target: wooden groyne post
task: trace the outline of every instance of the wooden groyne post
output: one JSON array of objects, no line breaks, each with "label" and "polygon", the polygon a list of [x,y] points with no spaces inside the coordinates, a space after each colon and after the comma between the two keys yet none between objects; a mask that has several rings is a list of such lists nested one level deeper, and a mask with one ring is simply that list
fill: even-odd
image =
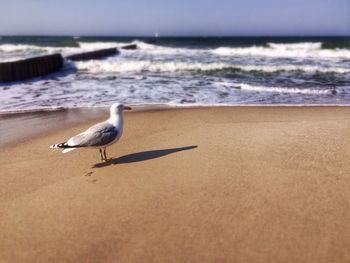
[{"label": "wooden groyne post", "polygon": [[31,78],[45,75],[56,72],[62,69],[63,65],[63,59],[61,54],[54,54],[52,55],[48,55],[26,59],[17,61],[0,63],[0,82],[9,82],[28,79]]}]

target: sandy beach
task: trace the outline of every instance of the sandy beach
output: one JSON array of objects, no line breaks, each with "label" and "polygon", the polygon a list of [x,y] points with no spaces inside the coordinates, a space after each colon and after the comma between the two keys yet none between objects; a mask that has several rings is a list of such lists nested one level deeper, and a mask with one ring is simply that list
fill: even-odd
[{"label": "sandy beach", "polygon": [[[228,107],[160,110],[126,113],[124,135],[120,141],[108,149],[108,155],[113,158],[108,164],[100,163],[97,150],[78,150],[65,154],[49,149],[49,145],[61,142],[105,117],[98,115],[91,119],[55,125],[55,129],[29,139],[8,143],[0,148],[0,262],[318,262],[350,262],[350,107],[270,107]],[[12,136],[4,131],[1,136]],[[18,129],[28,129],[18,125]]]}]

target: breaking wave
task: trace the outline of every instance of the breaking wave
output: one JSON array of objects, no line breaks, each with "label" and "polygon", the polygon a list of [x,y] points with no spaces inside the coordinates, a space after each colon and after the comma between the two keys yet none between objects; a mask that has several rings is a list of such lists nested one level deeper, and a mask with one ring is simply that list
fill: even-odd
[{"label": "breaking wave", "polygon": [[297,58],[343,58],[347,59],[350,58],[350,49],[322,49],[322,42],[317,42],[315,43],[302,43],[286,44],[268,43],[267,46],[236,47],[220,47],[213,50],[213,53],[218,55],[225,56],[259,56],[274,57]]},{"label": "breaking wave", "polygon": [[[121,49],[118,55],[102,59],[77,62],[65,60],[65,70],[49,75],[22,82],[0,84],[0,109],[24,109],[40,107],[69,107],[106,105],[114,101],[139,104],[147,103],[214,104],[278,103],[289,104],[350,104],[350,45],[341,45],[331,40],[304,39],[298,43],[287,42],[301,39],[288,39],[282,44],[278,38],[272,38],[267,42],[254,39],[246,43],[240,39],[225,40],[219,39],[159,39],[152,43],[122,38],[81,38],[74,40],[75,45],[64,45],[65,38],[57,44],[54,40],[25,42],[0,42],[0,61],[8,61],[54,53],[60,53],[64,56],[87,51],[116,47],[133,43],[139,47],[135,50],[127,50]],[[327,40],[332,46],[325,46]],[[37,42],[46,46],[36,46]]]},{"label": "breaking wave", "polygon": [[350,68],[334,67],[328,67],[305,65],[245,65],[216,62],[212,63],[180,62],[162,61],[140,60],[120,60],[113,58],[114,59],[102,60],[94,60],[83,62],[76,62],[75,64],[78,70],[85,70],[94,73],[102,73],[115,72],[119,73],[136,72],[168,72],[191,71],[213,71],[229,69],[249,72],[253,71],[257,71],[269,73],[280,72],[293,72],[297,71],[309,73],[338,73],[342,74],[346,73],[350,73]]},{"label": "breaking wave", "polygon": [[17,60],[18,59],[22,59],[31,57],[36,56],[56,53],[60,53],[65,56],[77,53],[102,49],[115,47],[119,47],[126,44],[121,42],[78,42],[76,47],[64,47],[56,46],[58,47],[50,46],[42,46],[22,44],[0,44],[0,62]]},{"label": "breaking wave", "polygon": [[331,94],[333,90],[329,89],[322,89],[324,90],[316,89],[305,88],[289,87],[275,87],[261,86],[257,86],[241,83],[243,84],[238,84],[227,82],[220,82],[216,84],[223,87],[228,87],[238,89],[249,91],[260,92],[284,93],[303,94]]},{"label": "breaking wave", "polygon": [[[322,42],[312,42],[286,44],[272,43],[268,43],[264,46],[234,47],[219,47],[214,49],[196,48],[174,47],[161,46],[147,43],[141,41],[125,42],[87,42],[79,41],[77,47],[59,47],[41,46],[22,44],[0,44],[0,52],[7,53],[22,52],[24,57],[29,57],[31,53],[36,54],[40,52],[44,54],[48,54],[60,52],[64,55],[69,55],[75,53],[100,49],[116,47],[132,43],[137,44],[138,48],[137,52],[143,52],[155,55],[196,55],[239,56],[246,56],[250,57],[255,56],[257,57],[290,58],[336,58],[350,59],[350,50],[338,48],[332,49],[322,49]],[[123,51],[126,52],[136,52],[134,51]]]}]

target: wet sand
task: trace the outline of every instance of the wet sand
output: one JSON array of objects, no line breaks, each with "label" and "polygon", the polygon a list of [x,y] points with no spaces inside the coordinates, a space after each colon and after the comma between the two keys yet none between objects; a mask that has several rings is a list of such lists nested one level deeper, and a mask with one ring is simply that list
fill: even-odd
[{"label": "wet sand", "polygon": [[62,141],[88,127],[101,117],[86,119],[81,123],[66,123],[42,136],[0,146],[0,262],[7,262],[350,262],[350,256],[350,132],[350,107],[225,107],[218,108],[181,109],[126,113],[125,118],[125,132],[121,140],[107,151],[113,160],[107,164],[99,163],[98,150],[78,150],[65,154],[49,150],[49,145]]}]

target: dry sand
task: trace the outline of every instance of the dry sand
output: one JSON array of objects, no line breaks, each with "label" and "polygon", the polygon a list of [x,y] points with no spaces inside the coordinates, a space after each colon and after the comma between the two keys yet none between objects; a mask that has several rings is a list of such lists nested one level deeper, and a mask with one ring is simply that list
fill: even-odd
[{"label": "dry sand", "polygon": [[121,140],[109,149],[108,154],[115,158],[107,165],[99,165],[98,150],[78,150],[65,154],[50,151],[48,145],[60,142],[93,124],[95,120],[89,120],[81,124],[69,125],[50,134],[1,148],[0,159],[0,262],[318,262],[350,262],[350,108],[338,107],[233,107],[225,108],[182,109],[131,113],[125,115],[125,132]]}]

